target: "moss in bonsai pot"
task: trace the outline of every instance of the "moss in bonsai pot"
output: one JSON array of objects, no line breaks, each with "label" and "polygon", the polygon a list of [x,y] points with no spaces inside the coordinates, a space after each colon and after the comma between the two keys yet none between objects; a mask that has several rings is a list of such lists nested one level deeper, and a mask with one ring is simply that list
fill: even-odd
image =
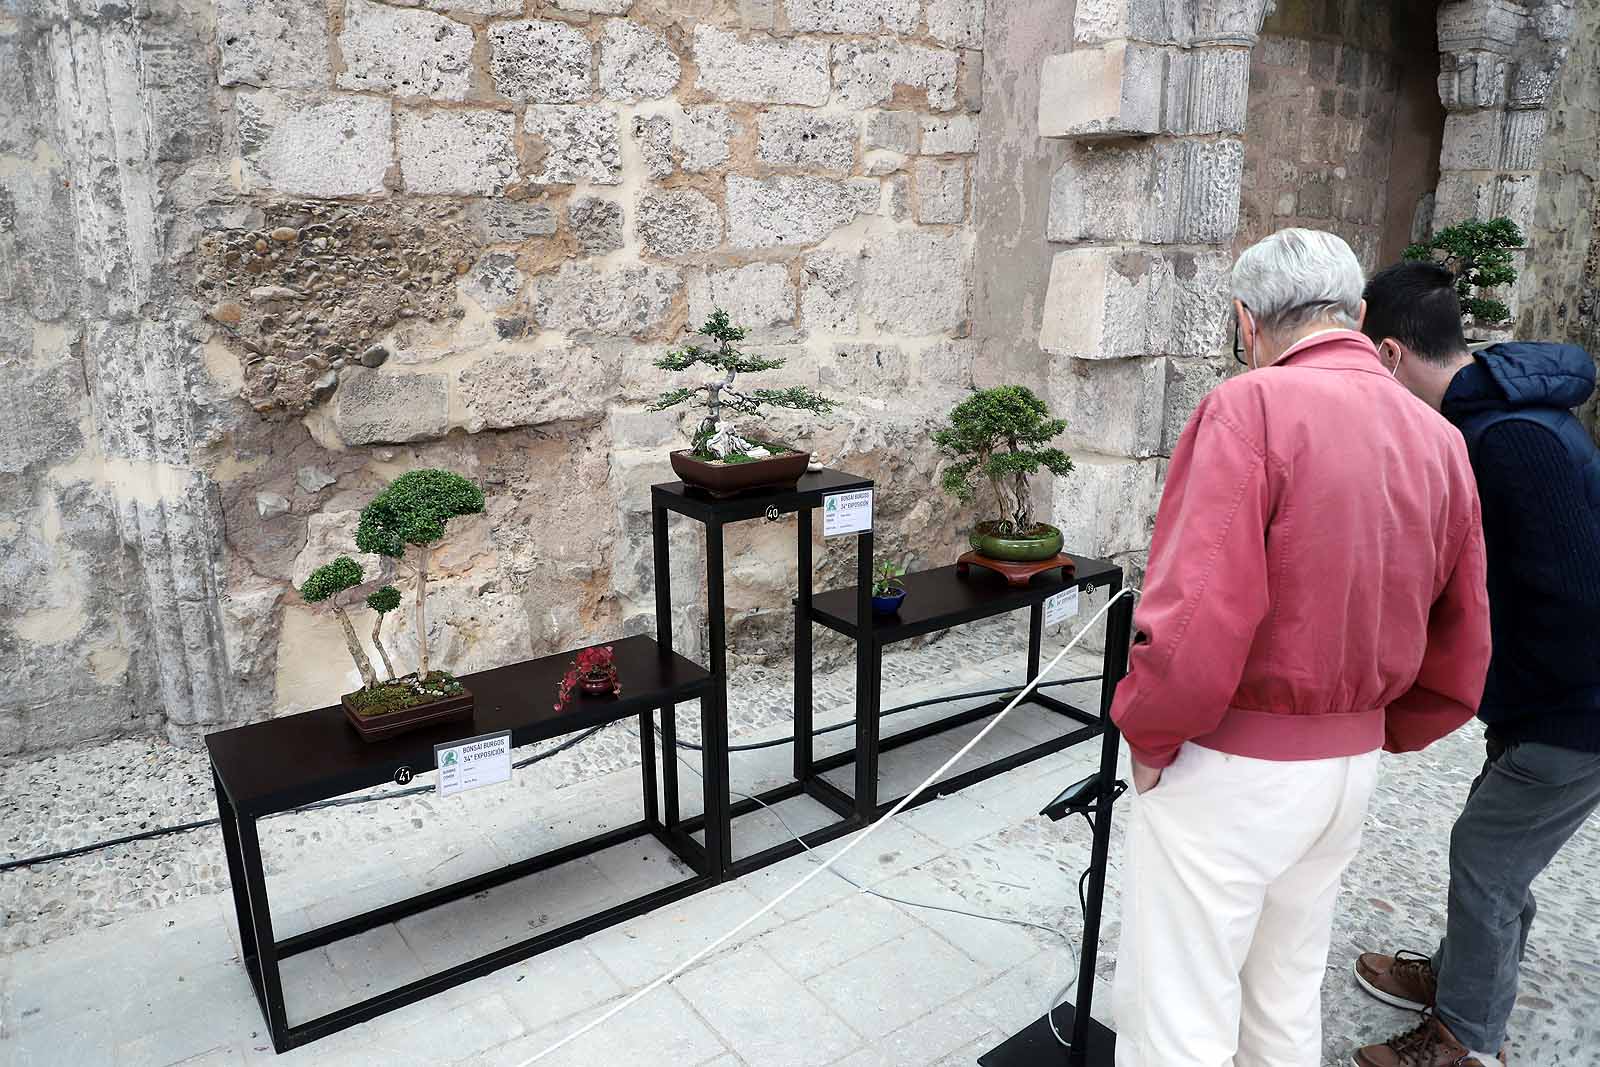
[{"label": "moss in bonsai pot", "polygon": [[933,440],[949,462],[940,479],[944,490],[966,505],[981,500],[991,516],[977,524],[970,539],[974,549],[991,558],[1021,561],[1051,559],[1061,550],[1061,533],[1056,527],[1037,521],[1033,514],[1029,479],[1042,469],[1057,477],[1072,473],[1072,460],[1062,451],[1049,444],[1065,430],[1065,421],[1052,417],[1045,403],[1024,386],[1006,385],[976,392],[951,410],[948,425],[935,432]]},{"label": "moss in bonsai pot", "polygon": [[716,308],[697,334],[710,340],[710,345],[691,344],[661,356],[654,363],[660,369],[683,373],[704,366],[716,374],[699,386],[677,388],[662,393],[649,408],[658,412],[692,401],[704,402],[706,412],[696,429],[687,455],[697,462],[719,466],[749,464],[803,453],[787,443],[745,434],[730,424],[724,416],[744,416],[758,421],[766,408],[784,408],[826,415],[837,404],[804,386],[748,389],[740,387],[738,377],[782,368],[786,360],[746,354],[737,346],[746,336],[746,330],[730,323],[727,311]]}]

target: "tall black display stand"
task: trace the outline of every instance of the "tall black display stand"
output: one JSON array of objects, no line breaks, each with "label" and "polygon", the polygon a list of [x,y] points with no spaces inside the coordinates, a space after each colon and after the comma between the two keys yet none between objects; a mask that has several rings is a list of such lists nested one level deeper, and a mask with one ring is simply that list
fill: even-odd
[{"label": "tall black display stand", "polygon": [[[864,824],[852,798],[822,778],[812,764],[811,625],[806,621],[796,629],[797,657],[803,656],[809,669],[795,672],[794,781],[732,804],[729,783],[723,529],[727,524],[761,518],[774,521],[791,512],[797,513],[798,611],[802,621],[809,620],[813,578],[812,513],[833,495],[873,489],[872,480],[826,468],[805,474],[795,487],[720,499],[678,482],[652,486],[652,507],[658,644],[665,653],[673,652],[668,515],[672,511],[705,524],[706,531],[706,600],[709,628],[708,668],[712,680],[705,699],[714,702],[713,714],[702,718],[717,734],[701,738],[708,811],[681,823],[690,833],[703,829],[717,880],[734,878],[848,833]],[[840,820],[803,836],[805,844],[791,840],[735,861],[732,852],[732,819],[804,793],[833,811]],[[662,714],[664,815],[668,825],[679,820],[674,709],[667,705]],[[869,613],[873,544],[871,529],[856,534],[858,607],[863,616]],[[857,796],[864,795],[866,761],[857,762]],[[865,735],[864,706],[857,704],[857,736]],[[858,685],[863,685],[864,664],[858,664]]]},{"label": "tall black display stand", "polygon": [[1107,614],[1105,669],[1101,696],[1102,744],[1097,793],[1091,810],[1094,826],[1075,1005],[1054,1010],[1055,1030],[1070,1031],[1070,1048],[1061,1047],[1047,1015],[979,1058],[981,1067],[1114,1067],[1115,1033],[1090,1017],[1097,961],[1113,807],[1120,790],[1116,777],[1120,735],[1109,715],[1116,687],[1126,672],[1126,658],[1132,634],[1133,598],[1124,596]]}]

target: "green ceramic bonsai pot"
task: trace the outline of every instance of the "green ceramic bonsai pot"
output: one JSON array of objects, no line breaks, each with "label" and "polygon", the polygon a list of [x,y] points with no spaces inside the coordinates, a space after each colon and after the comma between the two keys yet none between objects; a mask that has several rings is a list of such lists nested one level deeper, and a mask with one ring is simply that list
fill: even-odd
[{"label": "green ceramic bonsai pot", "polygon": [[1033,536],[1018,536],[996,532],[1001,524],[994,521],[985,521],[978,524],[970,534],[969,542],[975,551],[990,559],[1011,562],[1033,562],[1051,559],[1061,551],[1063,543],[1062,531],[1051,525],[1039,523],[1030,532]]}]

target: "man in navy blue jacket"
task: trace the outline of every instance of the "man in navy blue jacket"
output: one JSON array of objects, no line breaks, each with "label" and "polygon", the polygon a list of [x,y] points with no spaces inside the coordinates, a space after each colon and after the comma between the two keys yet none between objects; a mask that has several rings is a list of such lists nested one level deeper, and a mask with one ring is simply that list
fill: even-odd
[{"label": "man in navy blue jacket", "polygon": [[1465,1067],[1506,1062],[1506,1027],[1517,992],[1518,970],[1536,908],[1530,885],[1600,803],[1600,453],[1571,411],[1595,390],[1595,364],[1581,348],[1553,343],[1503,343],[1469,354],[1452,273],[1432,263],[1406,262],[1378,273],[1367,285],[1364,331],[1378,347],[1381,360],[1409,390],[1439,410],[1463,432],[1479,488],[1487,553],[1493,654],[1479,717],[1487,726],[1488,758],[1452,831],[1446,933],[1434,955],[1364,953],[1355,964],[1361,986],[1384,1002],[1425,1012],[1417,1029],[1355,1053],[1357,1067]]}]

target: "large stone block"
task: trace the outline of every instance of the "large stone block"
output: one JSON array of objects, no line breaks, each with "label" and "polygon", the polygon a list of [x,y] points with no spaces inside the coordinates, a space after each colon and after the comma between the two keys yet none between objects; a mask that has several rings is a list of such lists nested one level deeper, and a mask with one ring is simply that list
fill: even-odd
[{"label": "large stone block", "polygon": [[397,116],[395,132],[403,185],[408,192],[462,195],[499,195],[516,179],[518,162],[514,139],[514,117],[511,113],[476,110],[401,111]]},{"label": "large stone block", "polygon": [[762,180],[731,174],[726,180],[726,207],[730,245],[737,248],[754,248],[817,243],[855,217],[855,197],[843,183],[810,176],[779,176]]},{"label": "large stone block", "polygon": [[1473,53],[1459,54],[1446,53],[1440,56],[1440,71],[1437,81],[1440,99],[1446,109],[1452,111],[1500,106],[1506,99],[1508,65],[1504,56],[1491,53]]},{"label": "large stone block", "polygon": [[546,150],[542,169],[532,179],[544,184],[619,184],[623,178],[618,115],[604,105],[544,105],[528,108],[524,118],[525,129],[543,142]]},{"label": "large stone block", "polygon": [[886,397],[904,385],[908,375],[908,359],[902,348],[896,345],[870,341],[833,344],[828,357],[819,366],[819,380],[822,385],[837,390],[846,389],[856,391],[863,395]]},{"label": "large stone block", "polygon": [[606,25],[600,48],[600,86],[604,95],[611,100],[630,100],[668,96],[676,88],[681,75],[680,60],[660,33],[646,26],[626,20],[612,20]]},{"label": "large stone block", "polygon": [[335,405],[335,425],[341,439],[347,444],[399,443],[442,437],[448,429],[448,383],[445,375],[429,373],[388,373],[348,366],[341,374]]},{"label": "large stone block", "polygon": [[568,261],[559,271],[535,278],[531,307],[540,326],[574,335],[623,336],[643,337],[657,331],[664,323],[684,282],[677,271],[655,266],[628,267],[603,273],[594,267]]},{"label": "large stone block", "polygon": [[918,161],[914,174],[916,193],[916,220],[923,223],[960,223],[966,218],[966,167],[963,161],[944,162],[924,159]]},{"label": "large stone block", "polygon": [[1121,40],[1098,47],[1080,49],[1046,58],[1040,71],[1039,130],[1043,137],[1089,138],[1153,134],[1160,131],[1166,53],[1162,48]]},{"label": "large stone block", "polygon": [[883,149],[903,155],[916,154],[919,146],[919,117],[915,112],[902,110],[871,111],[866,123],[865,146],[869,149]]},{"label": "large stone block", "polygon": [[972,48],[983,48],[984,0],[928,0],[926,15],[929,35],[943,44]]},{"label": "large stone block", "polygon": [[929,110],[948,111],[956,107],[960,60],[957,52],[905,44],[888,39],[881,39],[872,43],[853,42],[834,46],[833,77],[839,102],[853,109],[869,107],[900,99],[901,90],[924,94]]},{"label": "large stone block", "polygon": [[920,14],[918,0],[784,0],[784,9],[791,28],[800,32],[868,34],[881,32],[908,33],[916,28]]},{"label": "large stone block", "polygon": [[695,28],[693,39],[695,61],[698,69],[697,87],[722,99],[758,103],[790,103],[817,106],[827,102],[830,91],[827,44],[806,41],[778,41],[767,38],[740,39],[736,34],[701,24]]},{"label": "large stone block", "polygon": [[[1185,16],[1177,9],[1183,5],[1170,5],[1149,0],[1078,0],[1074,10],[1074,39],[1080,43],[1097,44],[1126,39],[1160,44],[1175,39],[1180,35]],[[1169,8],[1180,24],[1175,26],[1169,16]]]},{"label": "large stone block", "polygon": [[952,332],[965,325],[968,319],[970,253],[965,234],[958,232],[943,236],[929,232],[907,231],[868,244],[862,267],[862,307],[866,320],[889,331],[905,335],[925,335]]},{"label": "large stone block", "polygon": [[319,512],[306,517],[306,541],[294,560],[290,582],[297,590],[306,583],[312,571],[341,555],[348,556],[362,568],[364,582],[375,583],[384,575],[393,572],[394,565],[377,554],[360,552],[356,547],[355,536],[360,516],[359,510]]},{"label": "large stone block", "polygon": [[1191,355],[1215,352],[1221,347],[1227,310],[1226,289],[1228,254],[1097,248],[1072,249],[1055,255],[1045,302],[1039,345],[1047,351],[1086,360],[1162,354]]},{"label": "large stone block", "polygon": [[720,270],[712,269],[691,277],[688,286],[688,326],[696,328],[718,308],[726,310],[733,322],[749,331],[752,338],[764,340],[788,339],[793,336],[795,321],[795,288],[787,266],[775,263],[756,263],[732,269]]},{"label": "large stone block", "polygon": [[622,249],[624,241],[623,233],[625,213],[622,205],[617,202],[595,197],[579,197],[572,200],[568,207],[568,227],[584,252],[589,255],[601,255]]},{"label": "large stone block", "polygon": [[722,219],[715,203],[697,190],[650,191],[639,199],[636,215],[636,226],[639,237],[647,251],[657,256],[672,257],[711,250],[721,243],[723,231]]},{"label": "large stone block", "polygon": [[491,52],[491,71],[497,93],[514,100],[545,104],[574,103],[588,99],[592,95],[591,42],[581,31],[564,23],[536,20],[496,23],[488,29]]},{"label": "large stone block", "polygon": [[920,152],[925,155],[968,154],[976,152],[978,148],[978,123],[976,115],[964,114],[926,116],[921,123]]},{"label": "large stone block", "polygon": [[1052,522],[1062,529],[1065,542],[1072,550],[1103,558],[1117,553],[1147,550],[1154,528],[1154,519],[1159,502],[1158,469],[1161,460],[1117,458],[1081,453],[1074,456],[1075,471],[1069,476],[1055,480]]},{"label": "large stone block", "polygon": [[557,227],[555,213],[548,205],[533,201],[511,201],[491,199],[474,203],[471,208],[471,215],[486,244],[520,244],[532,238],[555,235]]},{"label": "large stone block", "polygon": [[1541,155],[1545,140],[1549,113],[1544,110],[1516,110],[1505,113],[1500,164],[1505,170],[1532,171],[1539,169]]},{"label": "large stone block", "polygon": [[1166,132],[1180,134],[1241,133],[1245,132],[1250,70],[1250,52],[1246,49],[1209,47],[1169,51],[1163,126]]},{"label": "large stone block", "polygon": [[30,361],[28,352],[17,347],[0,353],[0,396],[11,415],[0,422],[0,474],[14,475],[35,466],[48,466],[72,458],[84,445],[80,416],[84,401],[82,367],[68,354],[41,366]]},{"label": "large stone block", "polygon": [[1083,450],[1117,456],[1150,457],[1161,451],[1168,361],[1164,358],[1137,357],[1128,359],[1099,360],[1059,359],[1050,364],[1049,392],[1053,411],[1068,423],[1062,443],[1072,452]]},{"label": "large stone block", "polygon": [[345,89],[374,91],[400,97],[420,96],[462,101],[472,88],[474,34],[470,27],[441,15],[416,9],[403,9],[364,0],[346,0],[344,27],[338,40],[345,67],[338,77],[338,85]]},{"label": "large stone block", "polygon": [[1506,114],[1498,110],[1453,112],[1446,115],[1443,145],[1439,163],[1442,170],[1490,170],[1499,168],[1501,151],[1501,123]]},{"label": "large stone block", "polygon": [[220,0],[216,9],[216,34],[219,53],[218,84],[225,86],[238,85],[287,88],[319,88],[331,86],[332,81],[326,8],[320,0]]},{"label": "large stone block", "polygon": [[516,302],[526,279],[516,264],[516,256],[505,253],[490,253],[481,257],[461,280],[458,287],[462,293],[482,307],[492,311],[503,310]]},{"label": "large stone block", "polygon": [[1439,51],[1443,53],[1474,50],[1507,53],[1514,47],[1519,33],[1528,20],[1522,5],[1511,0],[1447,0],[1439,5],[1437,17],[1437,39]]},{"label": "large stone block", "polygon": [[1207,394],[1227,379],[1237,366],[1230,354],[1194,359],[1172,359],[1167,361],[1167,376],[1160,453],[1170,456],[1193,413]]},{"label": "large stone block", "polygon": [[617,352],[570,345],[553,348],[527,348],[484,356],[457,374],[457,394],[465,412],[464,429],[473,433],[486,429],[504,429],[564,422],[597,420],[605,415],[606,392],[595,384],[615,380]]},{"label": "large stone block", "polygon": [[322,98],[269,91],[237,94],[236,105],[244,185],[247,191],[270,190],[284,193],[330,197],[384,193],[384,176],[392,158],[390,103],[386,100],[369,97]]},{"label": "large stone block", "polygon": [[861,257],[859,253],[842,251],[820,251],[807,256],[802,269],[802,320],[806,330],[850,336],[859,333],[859,318],[861,275]]},{"label": "large stone block", "polygon": [[801,108],[775,108],[763,111],[758,120],[757,157],[763,162],[776,167],[792,167],[846,173],[854,168],[858,135],[855,116],[820,114]]},{"label": "large stone block", "polygon": [[927,345],[913,356],[910,380],[919,387],[961,392],[975,388],[975,371],[981,351],[980,341],[972,339],[941,339]]}]

